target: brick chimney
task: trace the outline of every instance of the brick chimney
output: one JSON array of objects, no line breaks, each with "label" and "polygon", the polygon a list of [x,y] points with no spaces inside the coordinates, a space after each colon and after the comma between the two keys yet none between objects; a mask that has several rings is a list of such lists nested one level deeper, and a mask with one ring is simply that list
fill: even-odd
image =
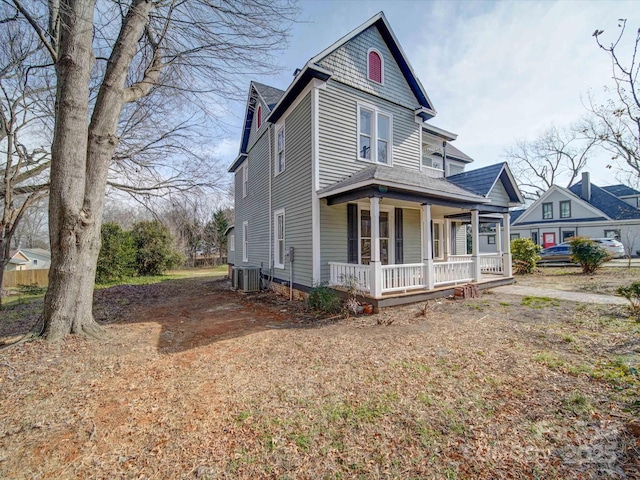
[{"label": "brick chimney", "polygon": [[591,194],[591,190],[590,175],[587,171],[582,173],[581,193],[581,197],[588,202],[590,202]]}]

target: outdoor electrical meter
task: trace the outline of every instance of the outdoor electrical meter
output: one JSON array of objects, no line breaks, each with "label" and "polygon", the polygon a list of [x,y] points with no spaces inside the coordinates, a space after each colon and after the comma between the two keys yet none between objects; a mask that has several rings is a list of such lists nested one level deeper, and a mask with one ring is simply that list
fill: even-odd
[{"label": "outdoor electrical meter", "polygon": [[285,256],[285,261],[292,263],[294,262],[294,247],[290,246],[286,251]]}]

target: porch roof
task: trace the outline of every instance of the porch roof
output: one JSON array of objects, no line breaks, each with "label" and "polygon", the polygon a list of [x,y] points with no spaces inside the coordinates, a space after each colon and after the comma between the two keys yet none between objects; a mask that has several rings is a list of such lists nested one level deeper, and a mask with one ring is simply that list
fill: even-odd
[{"label": "porch roof", "polygon": [[393,197],[399,198],[402,193],[410,195],[409,200],[425,203],[447,204],[484,205],[490,203],[490,199],[478,195],[448,181],[444,178],[437,178],[431,177],[417,170],[397,166],[391,167],[384,165],[371,165],[319,190],[318,194],[320,198],[327,198],[330,203],[338,203],[351,200],[354,195],[362,197],[368,196]]}]

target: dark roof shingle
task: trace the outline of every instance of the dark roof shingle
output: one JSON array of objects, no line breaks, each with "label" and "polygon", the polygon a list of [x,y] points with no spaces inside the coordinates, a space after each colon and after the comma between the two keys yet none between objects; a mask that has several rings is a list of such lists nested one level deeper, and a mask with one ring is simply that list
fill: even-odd
[{"label": "dark roof shingle", "polygon": [[448,180],[463,188],[472,192],[478,195],[484,196],[488,195],[491,189],[495,183],[498,177],[501,173],[505,163],[499,163],[485,167],[454,175],[448,177]]},{"label": "dark roof shingle", "polygon": [[266,102],[269,109],[272,110],[282,97],[286,93],[282,90],[263,84],[254,81],[253,84],[260,95],[265,102]]},{"label": "dark roof shingle", "polygon": [[[591,197],[588,201],[591,205],[598,209],[614,220],[636,219],[640,218],[640,209],[635,208],[604,189],[591,183]],[[582,190],[582,180],[568,188],[571,192],[580,197]]]},{"label": "dark roof shingle", "polygon": [[608,186],[601,187],[606,191],[617,197],[627,196],[640,195],[640,191],[634,189],[628,186],[621,184],[616,185]]},{"label": "dark roof shingle", "polygon": [[368,182],[373,184],[375,180],[397,184],[406,186],[408,191],[413,187],[432,191],[439,196],[451,198],[455,198],[462,197],[467,200],[486,201],[485,199],[443,178],[437,178],[431,177],[415,169],[397,166],[391,167],[383,165],[373,165],[362,169],[322,189],[318,193],[321,195],[329,194],[349,187]]}]

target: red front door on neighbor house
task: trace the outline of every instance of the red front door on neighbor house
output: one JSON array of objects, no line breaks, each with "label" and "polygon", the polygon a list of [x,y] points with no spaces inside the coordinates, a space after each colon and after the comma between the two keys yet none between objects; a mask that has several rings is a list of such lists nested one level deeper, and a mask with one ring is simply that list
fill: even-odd
[{"label": "red front door on neighbor house", "polygon": [[556,241],[555,233],[544,233],[543,236],[543,247],[545,248],[556,245]]}]

